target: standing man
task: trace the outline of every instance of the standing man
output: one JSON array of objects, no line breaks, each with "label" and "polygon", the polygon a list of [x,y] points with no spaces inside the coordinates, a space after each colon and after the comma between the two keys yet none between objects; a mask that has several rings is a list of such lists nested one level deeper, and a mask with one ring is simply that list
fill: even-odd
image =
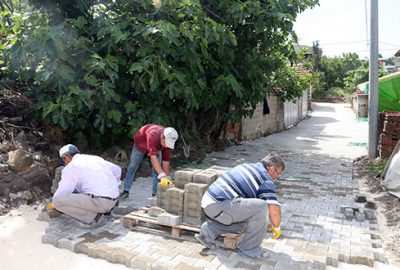
[{"label": "standing man", "polygon": [[69,144],[64,146],[59,150],[59,154],[66,167],[62,170],[61,179],[57,189],[53,197],[53,203],[56,209],[80,221],[81,227],[88,228],[100,226],[106,222],[106,217],[105,213],[109,213],[117,202],[121,173],[121,168],[113,163],[109,162],[98,156],[80,154],[76,146]]},{"label": "standing man", "polygon": [[274,182],[285,168],[285,164],[277,154],[268,154],[261,162],[253,164],[246,163],[235,167],[221,176],[212,184],[209,187],[203,196],[201,205],[210,220],[202,224],[200,233],[195,235],[195,238],[209,249],[216,249],[215,240],[219,235],[226,233],[237,233],[242,232],[244,235],[238,245],[239,253],[247,257],[255,259],[265,259],[269,256],[261,247],[267,228],[267,217],[273,225],[268,226],[268,229],[274,232],[273,238],[276,239],[280,237],[280,229],[281,215],[280,206],[277,200]]},{"label": "standing man", "polygon": [[172,183],[170,177],[170,166],[171,152],[174,147],[175,143],[178,138],[178,133],[174,128],[170,127],[166,128],[160,125],[152,124],[148,124],[141,127],[132,138],[134,143],[131,154],[130,161],[125,179],[124,188],[123,192],[120,194],[120,198],[128,198],[130,189],[139,166],[143,159],[146,153],[149,157],[153,168],[152,173],[153,177],[152,192],[152,196],[156,196],[158,182],[161,181],[161,184],[166,187]]}]

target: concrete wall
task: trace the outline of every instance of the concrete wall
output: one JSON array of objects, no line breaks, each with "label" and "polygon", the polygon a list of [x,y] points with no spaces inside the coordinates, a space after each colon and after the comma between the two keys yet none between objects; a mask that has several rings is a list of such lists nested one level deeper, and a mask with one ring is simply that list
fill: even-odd
[{"label": "concrete wall", "polygon": [[352,103],[352,108],[357,117],[368,117],[368,95],[364,94],[357,94],[353,96]]},{"label": "concrete wall", "polygon": [[242,119],[241,138],[243,140],[247,140],[256,138],[273,133],[280,131],[284,129],[284,113],[283,102],[280,97],[274,96],[270,96],[268,99],[268,103],[270,111],[270,114],[263,114],[263,104],[261,103],[257,105],[256,109],[252,118],[247,117]]},{"label": "concrete wall", "polygon": [[258,104],[253,116],[251,118],[247,117],[242,119],[241,131],[240,136],[242,140],[247,140],[261,137],[273,133],[277,132],[296,124],[307,116],[308,98],[307,90],[303,95],[295,100],[283,102],[281,98],[277,96],[270,96],[268,99],[268,103],[270,111],[269,114],[263,114],[263,103]]}]

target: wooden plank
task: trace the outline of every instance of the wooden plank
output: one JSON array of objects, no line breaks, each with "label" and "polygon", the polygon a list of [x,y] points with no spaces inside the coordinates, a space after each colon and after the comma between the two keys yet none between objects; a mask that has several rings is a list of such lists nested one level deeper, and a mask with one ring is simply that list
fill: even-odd
[{"label": "wooden plank", "polygon": [[173,237],[179,238],[181,234],[182,229],[176,227],[172,227],[172,231],[171,233]]},{"label": "wooden plank", "polygon": [[[124,227],[132,230],[155,234],[180,240],[188,240],[194,242],[198,242],[194,239],[193,234],[200,232],[201,228],[187,224],[180,224],[176,226],[170,226],[163,224],[159,224],[157,218],[148,216],[146,213],[135,211],[124,216],[123,221]],[[241,233],[237,234],[232,233],[228,233],[221,236],[216,242],[217,246],[230,249],[235,249],[243,236]]]}]

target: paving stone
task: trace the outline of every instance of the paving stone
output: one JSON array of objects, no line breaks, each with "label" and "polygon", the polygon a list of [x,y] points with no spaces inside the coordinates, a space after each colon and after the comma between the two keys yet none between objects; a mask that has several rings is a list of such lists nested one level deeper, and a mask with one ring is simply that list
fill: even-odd
[{"label": "paving stone", "polygon": [[182,262],[183,263],[178,264],[175,268],[177,270],[201,270],[204,268],[202,267],[198,267],[187,264]]},{"label": "paving stone", "polygon": [[356,220],[360,222],[366,221],[365,220],[365,214],[360,212],[356,212],[355,215]]},{"label": "paving stone", "polygon": [[82,238],[77,238],[71,239],[67,238],[63,238],[58,240],[57,247],[62,248],[60,249],[65,249],[69,250],[73,252],[75,251],[75,246],[79,243],[84,241],[86,239]]},{"label": "paving stone", "polygon": [[339,261],[340,260],[336,257],[337,258],[333,257],[326,257],[326,265],[336,267],[338,267]]},{"label": "paving stone", "polygon": [[130,266],[132,268],[137,269],[150,270],[152,269],[152,265],[156,260],[155,258],[148,256],[143,255],[139,255],[131,259]]},{"label": "paving stone", "polygon": [[201,171],[193,175],[193,183],[198,183],[210,185],[212,183],[216,180],[218,176],[218,172],[212,169],[207,169],[202,171]]},{"label": "paving stone", "polygon": [[376,220],[376,215],[375,210],[371,209],[364,209],[364,212],[366,219],[371,220]]},{"label": "paving stone", "polygon": [[157,206],[153,206],[148,209],[148,215],[154,217],[158,217],[158,215],[159,215],[166,212],[166,210],[162,208]]},{"label": "paving stone", "polygon": [[44,212],[39,213],[38,218],[37,218],[39,221],[50,222],[51,219],[50,218],[47,211],[42,211]]},{"label": "paving stone", "polygon": [[374,254],[371,252],[362,251],[353,249],[351,252],[350,257],[350,263],[354,264],[358,264],[365,265],[371,267],[375,266],[374,265]]},{"label": "paving stone", "polygon": [[185,184],[193,182],[192,181],[194,173],[195,174],[201,171],[202,170],[198,169],[187,168],[185,169],[176,171],[175,174],[175,186],[179,188],[184,188]]},{"label": "paving stone", "polygon": [[354,215],[354,213],[353,209],[350,208],[346,208],[344,213],[346,218],[349,220],[353,219]]},{"label": "paving stone", "polygon": [[168,213],[164,213],[159,215],[158,214],[157,220],[159,224],[161,224],[171,226],[175,226],[181,223],[182,221],[182,217],[177,215],[173,215]]},{"label": "paving stone", "polygon": [[355,198],[355,202],[362,203],[366,203],[367,201],[367,196],[364,194],[358,194]]},{"label": "paving stone", "polygon": [[130,267],[132,259],[137,255],[137,252],[132,251],[124,248],[115,248],[111,254],[110,258],[110,262],[115,263],[123,264],[129,267]]},{"label": "paving stone", "polygon": [[75,245],[75,252],[77,253],[81,253],[90,256],[92,256],[93,252],[93,249],[96,244],[94,243],[81,242]]},{"label": "paving stone", "polygon": [[377,261],[385,263],[387,262],[387,260],[384,254],[376,252],[373,253],[374,257],[374,260]]},{"label": "paving stone", "polygon": [[126,215],[132,212],[133,211],[138,210],[137,208],[131,205],[120,205],[116,207],[112,210],[112,215],[117,217]]},{"label": "paving stone", "polygon": [[110,261],[111,257],[111,255],[115,250],[115,248],[106,244],[101,243],[97,243],[93,246],[93,250],[91,256],[95,258],[98,258]]}]

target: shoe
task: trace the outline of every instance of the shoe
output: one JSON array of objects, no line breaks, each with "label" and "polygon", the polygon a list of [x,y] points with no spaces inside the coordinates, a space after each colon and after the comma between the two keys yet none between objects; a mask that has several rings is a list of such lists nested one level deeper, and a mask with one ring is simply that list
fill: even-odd
[{"label": "shoe", "polygon": [[194,236],[196,240],[206,247],[211,250],[215,250],[217,248],[215,244],[215,243],[210,242],[205,239],[199,234],[195,234]]},{"label": "shoe", "polygon": [[104,225],[107,221],[107,215],[99,213],[91,223],[87,224],[88,223],[79,222],[79,226],[82,228],[88,229],[91,228],[96,228]]},{"label": "shoe", "polygon": [[124,199],[129,198],[129,192],[124,190],[121,194],[120,192],[119,199]]},{"label": "shoe", "polygon": [[257,255],[255,256],[251,254],[249,254],[243,251],[239,250],[238,253],[243,256],[247,258],[258,260],[266,260],[270,258],[270,256],[267,252],[263,251]]}]

